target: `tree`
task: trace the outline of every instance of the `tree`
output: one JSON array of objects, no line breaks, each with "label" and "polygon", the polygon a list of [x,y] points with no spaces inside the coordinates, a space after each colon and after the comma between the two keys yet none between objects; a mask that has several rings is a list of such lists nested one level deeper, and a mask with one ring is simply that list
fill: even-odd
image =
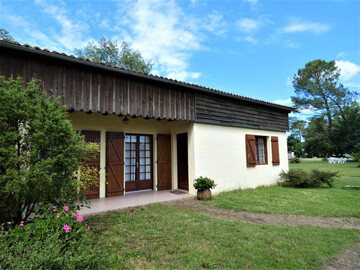
[{"label": "tree", "polygon": [[47,98],[45,92],[39,90],[39,86],[35,81],[31,81],[24,90],[21,78],[7,80],[0,75],[0,202],[0,223],[10,221],[17,225],[21,220],[26,220],[34,211],[34,207],[39,203],[53,203],[57,201],[78,198],[80,182],[79,178],[74,174],[83,162],[87,154],[86,146],[82,137],[73,130],[64,107],[60,105],[58,101],[51,102],[50,98]]},{"label": "tree", "polygon": [[303,136],[305,131],[307,122],[304,120],[299,120],[295,117],[290,117],[290,131],[292,135],[296,138],[301,141],[303,140]]},{"label": "tree", "polygon": [[14,41],[13,37],[10,35],[8,31],[2,28],[0,30],[0,39],[6,39],[12,41]]},{"label": "tree", "polygon": [[323,118],[319,118],[315,117],[311,119],[311,120],[305,132],[304,137],[305,141],[304,145],[305,151],[308,156],[325,156],[332,152],[332,144],[328,135],[327,130],[327,121]]},{"label": "tree", "polygon": [[340,71],[335,64],[335,61],[331,61],[327,62],[319,59],[307,63],[303,69],[299,69],[297,73],[294,76],[293,85],[295,89],[296,96],[291,97],[293,102],[299,109],[313,109],[319,112],[327,118],[327,128],[328,136],[331,136],[333,125],[333,116],[339,114],[342,118],[346,117],[343,110],[344,107],[352,103],[355,93],[351,92],[342,85],[339,81]]},{"label": "tree", "polygon": [[152,64],[151,60],[148,61],[144,59],[139,51],[131,49],[127,43],[123,42],[119,45],[117,41],[113,41],[102,36],[97,43],[93,42],[89,42],[84,48],[74,50],[76,55],[82,57],[87,58],[93,61],[101,62],[112,65],[115,65],[145,73],[149,73],[152,68]]},{"label": "tree", "polygon": [[354,105],[345,107],[343,111],[345,117],[344,119],[338,116],[334,116],[334,125],[333,129],[332,140],[334,146],[334,153],[342,155],[348,153],[356,152],[356,145],[360,144],[360,106],[356,101]]},{"label": "tree", "polygon": [[303,154],[303,142],[292,134],[290,135],[289,135],[287,139],[288,147],[289,152],[294,152],[297,157],[301,157]]}]

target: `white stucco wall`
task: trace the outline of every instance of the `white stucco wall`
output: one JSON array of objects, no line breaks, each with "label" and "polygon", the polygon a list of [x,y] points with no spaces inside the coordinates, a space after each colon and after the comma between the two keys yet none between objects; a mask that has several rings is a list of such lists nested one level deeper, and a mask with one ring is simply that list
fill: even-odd
[{"label": "white stucco wall", "polygon": [[[195,177],[204,176],[209,177],[217,182],[217,187],[212,190],[213,194],[226,191],[242,188],[253,188],[263,185],[270,185],[276,183],[279,178],[280,170],[288,170],[287,147],[286,133],[272,131],[223,126],[195,123],[194,126],[194,151]],[[246,162],[246,146],[245,135],[248,134],[263,136],[267,136],[268,165],[259,165],[248,168]],[[272,166],[271,136],[278,136],[279,144],[280,166]],[[189,186],[192,186],[191,180]]]}]

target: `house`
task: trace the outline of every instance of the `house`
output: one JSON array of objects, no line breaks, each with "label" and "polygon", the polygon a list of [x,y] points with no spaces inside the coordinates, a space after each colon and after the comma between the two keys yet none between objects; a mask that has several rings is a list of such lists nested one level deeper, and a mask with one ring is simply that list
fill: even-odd
[{"label": "house", "polygon": [[270,185],[276,182],[281,171],[288,169],[288,161],[286,133],[288,129],[288,115],[294,108],[220,91],[197,85],[107,65],[48,50],[3,40],[0,44],[0,74],[6,77],[20,75],[26,81],[36,78],[42,81],[42,88],[52,95],[60,97],[60,102],[65,106],[74,129],[84,134],[87,141],[100,143],[100,156],[90,164],[100,169],[100,187],[93,186],[86,197],[91,198],[121,196],[131,191],[179,189],[188,190],[190,194],[196,194],[192,184],[194,179],[200,176],[206,176],[214,179],[217,184],[214,193],[241,188],[254,188],[261,185]]}]

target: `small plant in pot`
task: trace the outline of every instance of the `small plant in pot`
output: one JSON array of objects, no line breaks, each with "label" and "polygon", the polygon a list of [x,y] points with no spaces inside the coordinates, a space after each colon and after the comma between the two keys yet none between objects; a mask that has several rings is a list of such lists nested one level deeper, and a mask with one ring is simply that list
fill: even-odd
[{"label": "small plant in pot", "polygon": [[215,181],[207,177],[204,177],[200,176],[200,177],[194,180],[194,184],[193,185],[194,187],[197,191],[197,196],[198,200],[206,200],[211,199],[211,189],[216,187]]}]

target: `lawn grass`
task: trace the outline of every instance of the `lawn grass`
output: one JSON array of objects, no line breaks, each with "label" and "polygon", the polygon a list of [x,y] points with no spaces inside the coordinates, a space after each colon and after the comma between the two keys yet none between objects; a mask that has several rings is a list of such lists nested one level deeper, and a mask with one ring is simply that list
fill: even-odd
[{"label": "lawn grass", "polygon": [[307,170],[313,169],[334,170],[339,171],[339,176],[334,183],[334,188],[302,189],[289,188],[276,186],[272,187],[262,187],[254,189],[238,190],[217,195],[211,202],[217,207],[239,211],[249,211],[263,213],[290,214],[341,217],[356,217],[360,218],[360,190],[348,189],[342,189],[346,185],[356,185],[360,186],[360,177],[360,168],[357,168],[358,163],[335,164],[329,164],[325,161],[321,161],[321,159],[302,159],[301,163],[295,164],[290,164],[290,168],[299,168]]},{"label": "lawn grass", "polygon": [[294,168],[309,169],[309,170],[314,169],[328,170],[333,171],[337,171],[339,172],[339,176],[343,176],[352,177],[356,176],[360,177],[360,168],[358,167],[359,163],[357,162],[348,162],[344,164],[330,164],[326,161],[322,161],[322,159],[321,158],[313,159],[307,158],[303,158],[305,159],[301,159],[301,163],[291,163],[289,164],[290,168]]},{"label": "lawn grass", "polygon": [[334,258],[338,253],[350,247],[358,241],[359,231],[341,229],[304,226],[293,227],[287,226],[269,226],[238,222],[224,221],[159,204],[155,204],[147,207],[131,209],[88,217],[87,221],[93,228],[89,234],[94,244],[100,248],[105,260],[104,269],[121,269],[125,268],[136,269],[188,269],[211,268],[241,269],[245,268],[260,269],[317,269]]}]

